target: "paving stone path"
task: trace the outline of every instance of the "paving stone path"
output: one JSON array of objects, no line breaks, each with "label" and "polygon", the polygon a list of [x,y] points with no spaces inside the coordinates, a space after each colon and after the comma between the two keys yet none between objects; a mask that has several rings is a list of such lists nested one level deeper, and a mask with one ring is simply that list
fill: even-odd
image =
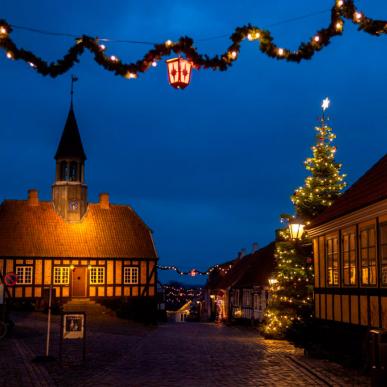
[{"label": "paving stone path", "polygon": [[[85,365],[81,360],[81,343],[73,341],[66,343],[62,364],[55,362],[42,365],[30,361],[37,354],[42,354],[44,349],[44,340],[45,318],[43,314],[34,313],[29,315],[20,314],[15,317],[17,324],[13,338],[0,341],[0,386],[139,386],[179,386],[190,387],[219,386],[223,387],[254,386],[370,386],[369,379],[328,361],[304,358],[302,351],[283,341],[265,340],[257,335],[256,331],[244,328],[202,323],[163,324],[157,327],[146,327],[118,319],[111,315],[97,316],[90,316],[87,343],[87,357]],[[59,338],[59,318],[53,317],[52,354],[57,355]]]}]

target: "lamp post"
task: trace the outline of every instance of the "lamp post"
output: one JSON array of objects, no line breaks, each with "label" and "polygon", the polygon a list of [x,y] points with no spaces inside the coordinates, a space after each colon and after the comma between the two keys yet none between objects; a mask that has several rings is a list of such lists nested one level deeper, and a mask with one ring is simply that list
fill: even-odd
[{"label": "lamp post", "polygon": [[300,219],[295,218],[291,220],[289,220],[288,227],[291,239],[296,241],[301,239],[304,233],[304,230],[305,226]]}]

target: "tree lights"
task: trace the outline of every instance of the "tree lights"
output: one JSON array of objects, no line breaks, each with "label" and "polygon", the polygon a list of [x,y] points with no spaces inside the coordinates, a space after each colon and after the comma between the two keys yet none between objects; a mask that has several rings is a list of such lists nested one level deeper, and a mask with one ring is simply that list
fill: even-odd
[{"label": "tree lights", "polygon": [[[312,147],[313,157],[306,159],[305,168],[312,174],[306,178],[304,186],[297,189],[291,198],[298,216],[289,220],[288,228],[280,231],[275,254],[277,265],[274,275],[269,281],[271,297],[265,316],[265,323],[263,327],[263,334],[269,337],[279,338],[284,337],[297,340],[305,334],[304,330],[312,318],[313,304],[312,296],[313,290],[313,280],[312,251],[310,241],[303,235],[304,225],[300,222],[300,218],[304,220],[306,224],[325,209],[331,205],[340,194],[345,185],[344,179],[345,175],[340,175],[341,164],[336,163],[334,158],[336,149],[332,144],[335,137],[331,128],[326,125],[325,111],[329,108],[330,102],[326,97],[322,104],[322,111],[321,126],[317,127],[317,138],[316,145]],[[302,238],[302,245],[296,242]]]},{"label": "tree lights", "polygon": [[332,128],[327,125],[327,119],[325,113],[329,106],[330,101],[327,97],[322,104],[322,108],[323,112],[320,125],[316,128],[316,145],[312,146],[313,157],[307,158],[305,162],[306,169],[312,174],[306,178],[304,186],[297,189],[291,198],[296,208],[298,215],[305,219],[311,219],[320,213],[327,207],[329,207],[340,194],[347,184],[344,182],[345,174],[340,174],[341,164],[335,161],[336,147],[332,144],[336,136],[332,131]]},{"label": "tree lights", "polygon": [[[0,47],[6,52],[9,59],[21,60],[34,64],[33,69],[42,75],[55,77],[65,73],[77,62],[87,48],[94,56],[94,60],[106,70],[129,79],[134,79],[138,75],[156,66],[158,61],[173,54],[184,54],[186,59],[193,67],[225,71],[238,59],[242,41],[257,42],[261,52],[272,58],[298,63],[303,60],[311,59],[314,54],[329,44],[333,37],[341,35],[343,31],[344,20],[350,21],[357,25],[359,29],[376,36],[387,34],[387,21],[370,19],[363,13],[356,9],[353,0],[337,0],[332,8],[330,24],[313,35],[308,41],[301,42],[297,50],[292,50],[280,47],[273,43],[271,32],[249,24],[241,27],[237,27],[230,37],[232,43],[223,54],[210,57],[204,54],[200,54],[194,46],[194,40],[188,37],[181,37],[176,41],[168,40],[162,43],[157,44],[145,54],[143,58],[131,63],[124,63],[115,55],[106,55],[107,45],[99,43],[101,40],[108,41],[108,39],[100,39],[84,35],[75,39],[75,44],[68,51],[64,57],[53,62],[44,61],[32,52],[17,47],[11,38],[12,26],[4,20],[0,20]],[[186,75],[183,80],[173,82],[181,88],[186,86]],[[139,42],[145,44],[150,42]]]}]

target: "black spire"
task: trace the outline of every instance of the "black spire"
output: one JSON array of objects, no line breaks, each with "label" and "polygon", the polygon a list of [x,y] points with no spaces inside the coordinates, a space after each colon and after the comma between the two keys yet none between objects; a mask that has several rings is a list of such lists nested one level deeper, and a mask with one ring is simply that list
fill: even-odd
[{"label": "black spire", "polygon": [[72,102],[70,108],[70,109],[63,132],[61,138],[55,157],[56,160],[61,159],[71,159],[73,158],[82,160],[86,160],[86,157],[83,146],[76,120],[73,109]]}]

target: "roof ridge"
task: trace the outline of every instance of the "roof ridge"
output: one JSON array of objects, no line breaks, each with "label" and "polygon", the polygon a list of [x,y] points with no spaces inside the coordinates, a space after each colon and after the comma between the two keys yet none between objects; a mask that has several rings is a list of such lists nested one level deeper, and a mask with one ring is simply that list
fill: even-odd
[{"label": "roof ridge", "polygon": [[322,213],[312,220],[310,228],[312,228],[329,221],[360,209],[378,201],[385,199],[387,196],[387,182],[384,175],[385,173],[387,176],[387,153],[369,168],[338,198],[334,202],[331,206],[325,209]]}]

